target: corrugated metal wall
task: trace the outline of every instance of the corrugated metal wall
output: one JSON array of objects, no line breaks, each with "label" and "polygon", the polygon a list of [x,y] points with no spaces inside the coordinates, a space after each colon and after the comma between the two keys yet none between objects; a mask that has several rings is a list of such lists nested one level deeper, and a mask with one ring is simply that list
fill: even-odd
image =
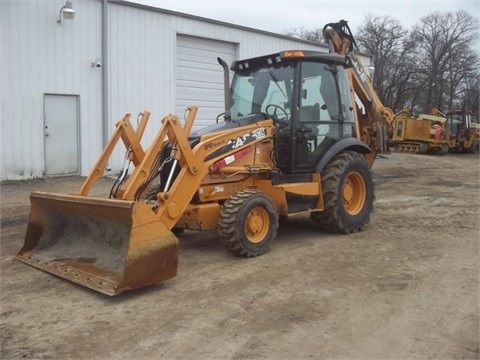
[{"label": "corrugated metal wall", "polygon": [[[64,0],[9,0],[0,2],[1,36],[2,49],[0,60],[2,78],[0,88],[2,100],[0,138],[1,148],[1,179],[18,179],[44,176],[44,139],[43,94],[65,94],[78,95],[80,99],[80,120],[81,174],[86,176],[103,148],[102,121],[102,72],[105,68],[92,68],[91,63],[98,58],[102,61],[102,0],[72,0],[76,19],[63,21],[61,27],[57,23],[60,8],[65,4]],[[310,43],[306,43],[268,33],[223,23],[156,9],[117,0],[108,0],[108,113],[109,134],[113,132],[114,124],[126,113],[132,113],[134,118],[139,111],[150,110],[152,116],[142,143],[148,145],[158,128],[160,118],[175,111],[176,67],[176,43],[178,35],[188,35],[238,44],[237,51],[240,59],[287,49],[297,48],[326,50]],[[116,152],[109,166],[115,171],[121,168],[123,160],[123,150]]]},{"label": "corrugated metal wall", "polygon": [[65,4],[65,0],[39,0],[35,1],[4,1],[0,2],[1,44],[1,72],[3,77],[0,87],[2,100],[0,129],[2,158],[1,175],[2,180],[41,177],[44,172],[44,141],[43,96],[47,93],[80,95],[81,128],[80,132],[82,152],[81,157],[82,169],[88,169],[101,149],[101,124],[99,120],[101,113],[101,72],[91,68],[90,62],[101,55],[101,1],[74,1],[75,17],[74,21],[63,21],[61,25],[57,24],[60,8]]}]

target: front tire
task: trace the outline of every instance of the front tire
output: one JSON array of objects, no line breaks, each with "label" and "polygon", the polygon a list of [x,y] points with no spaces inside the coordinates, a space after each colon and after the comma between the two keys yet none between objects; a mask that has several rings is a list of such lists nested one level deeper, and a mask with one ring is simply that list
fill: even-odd
[{"label": "front tire", "polygon": [[275,205],[271,199],[264,193],[254,190],[246,190],[237,192],[224,202],[221,209],[220,214],[218,230],[222,244],[231,252],[238,256],[250,257],[260,255],[267,252],[273,240],[276,238],[278,225],[278,213]]},{"label": "front tire", "polygon": [[325,208],[323,212],[318,212],[312,213],[312,218],[325,230],[332,233],[342,233],[347,234],[362,231],[369,222],[371,213],[373,209],[374,191],[374,186],[369,166],[362,154],[351,151],[345,151],[336,155],[328,164],[321,173],[322,183],[322,190]]}]

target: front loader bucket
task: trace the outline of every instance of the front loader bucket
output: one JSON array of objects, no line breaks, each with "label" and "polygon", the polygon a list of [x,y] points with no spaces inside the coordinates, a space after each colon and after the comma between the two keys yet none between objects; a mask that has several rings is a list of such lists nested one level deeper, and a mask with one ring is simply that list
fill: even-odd
[{"label": "front loader bucket", "polygon": [[177,266],[178,240],[168,228],[161,222],[148,204],[141,202],[102,199],[72,195],[63,195],[39,192],[33,192],[30,197],[31,205],[30,218],[23,247],[16,258],[28,264],[108,295],[113,295],[169,279],[176,276]]}]

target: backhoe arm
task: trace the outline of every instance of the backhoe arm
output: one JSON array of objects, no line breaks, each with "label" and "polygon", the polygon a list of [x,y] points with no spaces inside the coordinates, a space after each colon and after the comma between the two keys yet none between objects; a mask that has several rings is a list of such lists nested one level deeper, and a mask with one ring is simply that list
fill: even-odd
[{"label": "backhoe arm", "polygon": [[355,101],[355,94],[365,107],[366,115],[359,120],[359,137],[372,149],[372,153],[367,160],[372,164],[377,152],[388,152],[387,142],[391,137],[393,133],[394,112],[389,108],[384,106],[373,87],[373,83],[363,65],[360,59],[354,51],[355,41],[346,21],[341,19],[338,23],[330,23],[325,25],[323,29],[323,35],[329,45],[330,52],[346,56],[350,60],[352,67],[347,70],[352,94],[352,100]]}]

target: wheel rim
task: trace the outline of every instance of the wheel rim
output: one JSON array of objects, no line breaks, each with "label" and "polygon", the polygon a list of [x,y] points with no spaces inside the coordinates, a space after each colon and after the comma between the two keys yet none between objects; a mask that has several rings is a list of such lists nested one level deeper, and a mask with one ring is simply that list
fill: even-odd
[{"label": "wheel rim", "polygon": [[362,210],[365,204],[366,200],[366,187],[365,182],[363,178],[360,173],[356,172],[352,172],[347,175],[343,184],[342,191],[342,198],[345,211],[350,215],[355,215],[359,214]]},{"label": "wheel rim", "polygon": [[263,208],[259,207],[255,207],[248,213],[247,218],[245,224],[245,233],[248,240],[253,243],[258,243],[264,240],[268,232],[270,223],[268,212]]}]

